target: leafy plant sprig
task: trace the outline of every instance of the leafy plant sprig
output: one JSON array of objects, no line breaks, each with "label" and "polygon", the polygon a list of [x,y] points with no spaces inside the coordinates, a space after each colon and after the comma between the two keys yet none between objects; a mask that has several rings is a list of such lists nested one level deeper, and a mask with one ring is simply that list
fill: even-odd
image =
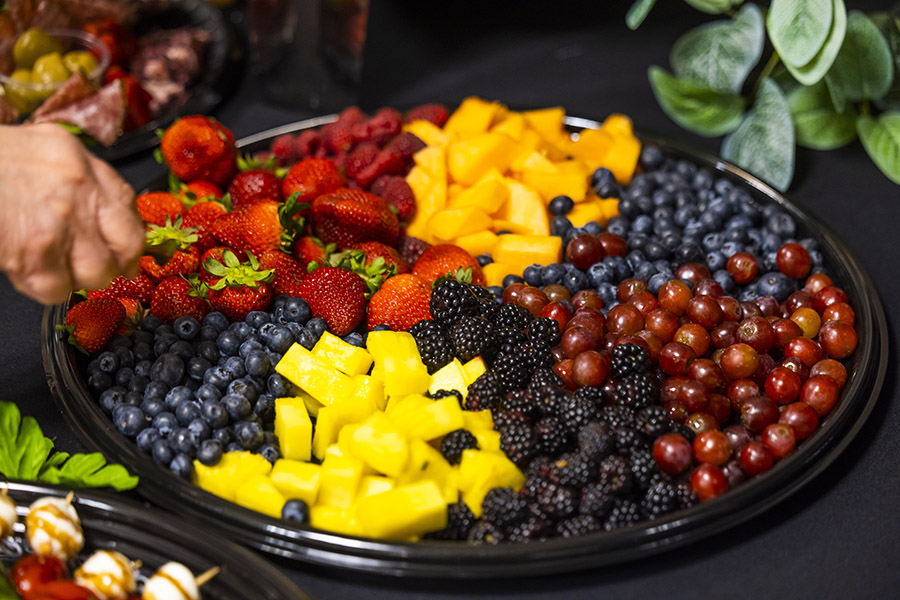
[{"label": "leafy plant sprig", "polygon": [[[869,14],[847,9],[843,0],[772,0],[767,7],[741,0],[684,0],[689,5],[708,14],[725,15],[729,18],[709,22],[685,33],[675,42],[669,57],[671,73],[658,66],[651,66],[648,73],[653,92],[665,113],[683,128],[708,137],[724,136],[721,156],[762,178],[783,192],[790,186],[794,173],[796,146],[818,150],[834,150],[859,138],[870,158],[887,177],[900,185],[900,5],[889,11]],[[636,30],[652,10],[656,0],[634,0],[626,16],[626,24]],[[767,38],[772,48],[763,62]],[[755,81],[747,80],[755,70],[759,73]]]}]

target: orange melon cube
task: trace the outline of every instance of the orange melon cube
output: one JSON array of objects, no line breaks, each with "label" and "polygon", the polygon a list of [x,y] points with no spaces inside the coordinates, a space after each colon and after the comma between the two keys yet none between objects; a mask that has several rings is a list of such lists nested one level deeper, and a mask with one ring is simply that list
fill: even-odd
[{"label": "orange melon cube", "polygon": [[504,263],[492,262],[482,268],[485,276],[487,286],[501,286],[504,278],[509,274],[521,275],[521,270],[516,269],[516,266]]}]

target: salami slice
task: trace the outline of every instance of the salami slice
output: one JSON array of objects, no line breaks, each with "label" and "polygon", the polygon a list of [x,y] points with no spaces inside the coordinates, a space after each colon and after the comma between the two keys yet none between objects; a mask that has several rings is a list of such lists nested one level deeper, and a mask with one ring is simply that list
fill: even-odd
[{"label": "salami slice", "polygon": [[0,125],[10,124],[14,123],[18,120],[19,116],[18,110],[8,103],[4,97],[0,95]]},{"label": "salami slice", "polygon": [[76,126],[102,144],[108,146],[115,142],[122,130],[126,113],[126,97],[121,80],[117,80],[100,89],[97,93],[80,101],[53,112],[42,115],[36,122],[61,122]]},{"label": "salami slice", "polygon": [[30,120],[35,121],[39,119],[42,115],[54,112],[84,99],[96,93],[97,89],[86,77],[80,70],[75,73],[52,95],[37,108],[32,115]]}]

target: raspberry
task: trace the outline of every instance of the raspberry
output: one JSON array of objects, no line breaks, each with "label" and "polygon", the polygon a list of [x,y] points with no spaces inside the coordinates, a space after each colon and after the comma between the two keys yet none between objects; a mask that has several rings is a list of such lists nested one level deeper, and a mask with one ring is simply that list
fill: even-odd
[{"label": "raspberry", "polygon": [[528,388],[534,392],[542,388],[563,388],[563,381],[551,368],[541,367],[536,370],[532,376]]},{"label": "raspberry", "polygon": [[299,159],[317,157],[322,157],[324,148],[323,142],[321,136],[317,130],[310,129],[302,132],[297,138],[295,142],[295,149]]},{"label": "raspberry", "polygon": [[634,428],[624,427],[614,427],[611,432],[615,440],[616,447],[619,452],[625,454],[629,453],[638,448],[646,447],[646,442],[643,436]]},{"label": "raspberry", "polygon": [[[450,339],[456,356],[461,362],[466,362],[480,355],[485,361],[491,361],[496,354],[499,344],[496,329],[492,323],[483,317],[476,316],[474,317],[463,317],[453,326],[450,332]],[[501,383],[501,387],[505,388],[510,383],[505,377],[504,373],[498,373]],[[512,391],[508,388],[503,391]]]},{"label": "raspberry", "polygon": [[655,479],[662,475],[659,467],[652,455],[652,452],[646,448],[640,447],[633,450],[628,459],[631,469],[633,485],[638,489],[642,491],[648,489]]},{"label": "raspberry", "polygon": [[295,161],[300,158],[298,151],[297,138],[292,134],[283,134],[275,139],[271,145],[271,150],[277,160],[279,165],[285,166]]},{"label": "raspberry", "polygon": [[605,406],[599,409],[600,420],[605,421],[610,427],[627,426],[634,426],[635,420],[633,411],[626,407],[622,406]]},{"label": "raspberry", "polygon": [[434,400],[438,400],[452,396],[456,398],[462,407],[463,402],[463,398],[461,393],[457,390],[453,390],[439,389],[433,393],[429,392],[428,396]]},{"label": "raspberry", "polygon": [[500,347],[498,351],[498,355],[501,355],[513,353],[519,345],[527,340],[524,334],[521,330],[513,329],[509,327],[502,327],[498,326],[498,335],[501,341]]},{"label": "raspberry", "polygon": [[448,111],[443,105],[437,104],[425,104],[416,107],[407,112],[404,116],[404,122],[409,123],[416,120],[426,120],[440,127],[445,123],[449,115]]},{"label": "raspberry", "polygon": [[612,350],[611,371],[614,377],[619,378],[623,378],[633,373],[642,373],[647,371],[649,364],[649,356],[647,350],[641,346],[634,344],[627,343],[618,345]]},{"label": "raspberry", "polygon": [[482,502],[483,518],[502,529],[506,528],[515,523],[523,521],[526,516],[526,500],[509,487],[489,489]]},{"label": "raspberry", "polygon": [[378,110],[375,114],[368,122],[368,127],[370,131],[370,140],[380,146],[382,146],[390,140],[401,133],[402,121],[402,117],[399,112],[389,107],[385,107]]},{"label": "raspberry", "polygon": [[416,341],[421,359],[428,369],[430,375],[452,361],[454,357],[452,345],[445,329],[437,322],[429,319],[420,321],[412,326],[409,331]]},{"label": "raspberry", "polygon": [[575,514],[578,509],[578,505],[579,497],[572,489],[559,484],[550,482],[539,490],[536,495],[535,502],[542,513],[551,519],[556,520],[560,520]]},{"label": "raspberry", "polygon": [[551,533],[550,523],[543,515],[537,514],[532,514],[523,522],[514,524],[509,531],[507,535],[507,541],[514,543],[523,543],[531,541],[540,540]]},{"label": "raspberry", "polygon": [[582,386],[573,393],[576,397],[588,399],[592,401],[600,407],[603,403],[603,390],[598,386]]},{"label": "raspberry", "polygon": [[477,440],[471,432],[463,429],[458,429],[447,434],[443,439],[440,447],[441,453],[447,460],[450,464],[459,464],[461,460],[463,451],[467,449],[478,449],[478,445]]},{"label": "raspberry", "polygon": [[398,248],[401,256],[408,264],[412,265],[432,244],[411,236],[403,236],[398,243]]},{"label": "raspberry", "polygon": [[377,146],[369,142],[365,142],[356,146],[348,155],[345,164],[345,172],[349,178],[356,180],[358,175],[362,171],[372,163],[379,151]]},{"label": "raspberry", "polygon": [[403,161],[408,161],[417,152],[427,145],[416,136],[409,132],[402,132],[395,137],[385,146],[385,150],[395,155]]},{"label": "raspberry", "polygon": [[384,175],[396,175],[402,173],[404,169],[403,161],[393,154],[385,151],[379,151],[371,162],[356,175],[355,180],[360,186],[367,189],[375,180]]},{"label": "raspberry", "polygon": [[456,541],[461,541],[466,540],[470,531],[475,523],[476,519],[470,509],[465,503],[460,502],[447,505],[447,524],[445,528],[441,530],[428,533],[424,536],[426,539]]},{"label": "raspberry", "polygon": [[383,191],[378,193],[382,198],[397,210],[397,214],[398,220],[402,223],[408,223],[412,220],[416,213],[416,203],[414,194],[411,188],[404,178],[399,176],[382,176],[375,181],[387,180]]},{"label": "raspberry", "polygon": [[333,154],[346,153],[352,147],[354,140],[351,132],[352,126],[349,122],[340,119],[336,122],[327,124],[322,127],[320,131],[324,147]]}]

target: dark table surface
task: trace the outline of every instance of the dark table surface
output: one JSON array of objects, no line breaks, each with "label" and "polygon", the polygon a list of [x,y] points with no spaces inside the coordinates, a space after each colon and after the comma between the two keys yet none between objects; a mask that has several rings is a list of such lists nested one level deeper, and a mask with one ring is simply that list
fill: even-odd
[{"label": "dark table surface", "polygon": [[[900,221],[900,188],[887,180],[871,163],[858,143],[832,152],[799,151],[797,173],[788,197],[823,220],[843,239],[873,279],[887,312],[891,352],[887,378],[870,419],[837,461],[797,493],[753,520],[686,547],[622,566],[516,581],[429,581],[383,578],[328,571],[317,567],[284,565],[286,572],[314,598],[459,598],[463,597],[612,598],[883,598],[900,597],[900,571],[897,567],[897,547],[900,542],[900,408],[897,377],[897,327],[892,304],[900,295],[897,261],[900,257],[896,231]],[[659,7],[637,33],[624,26],[624,6],[608,7],[606,2],[495,2],[488,9],[478,2],[433,3],[374,0],[372,7],[360,105],[370,112],[383,104],[406,108],[422,102],[444,102],[450,107],[469,94],[499,100],[516,109],[563,105],[570,114],[600,119],[612,112],[628,113],[641,131],[657,133],[715,153],[721,141],[692,137],[667,119],[654,100],[645,73],[650,64],[667,65],[668,52],[677,36],[706,17],[678,2]],[[33,415],[62,450],[78,451],[84,448],[67,427],[45,383],[40,347],[41,306],[17,294],[4,277],[0,282],[0,389],[27,414]],[[239,137],[312,115],[307,109],[270,104],[259,97],[257,79],[245,74],[215,115]],[[115,165],[138,188],[163,173],[148,153]],[[884,2],[854,2],[861,9],[884,9]]]}]

